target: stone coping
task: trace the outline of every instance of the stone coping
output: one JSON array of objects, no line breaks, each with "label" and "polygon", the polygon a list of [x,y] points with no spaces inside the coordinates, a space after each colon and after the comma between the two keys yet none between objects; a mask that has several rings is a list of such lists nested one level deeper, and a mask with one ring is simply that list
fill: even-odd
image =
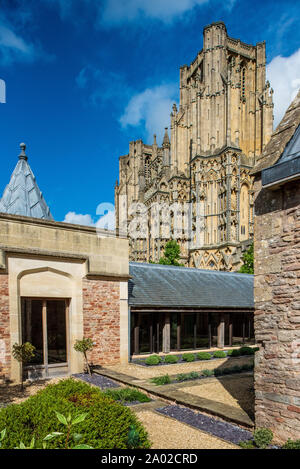
[{"label": "stone coping", "polygon": [[[200,411],[219,417],[227,421],[232,422],[247,428],[251,428],[254,427],[254,423],[247,413],[242,410],[229,405],[183,392],[179,389],[178,383],[161,386],[157,386],[153,384],[149,384],[146,380],[141,380],[125,374],[104,368],[93,372],[110,378],[121,383],[132,386],[149,393],[162,399]],[[223,377],[217,378],[212,377],[202,381],[210,380],[237,379],[237,374],[231,376],[229,375]],[[243,373],[240,377],[249,376],[251,373]]]}]

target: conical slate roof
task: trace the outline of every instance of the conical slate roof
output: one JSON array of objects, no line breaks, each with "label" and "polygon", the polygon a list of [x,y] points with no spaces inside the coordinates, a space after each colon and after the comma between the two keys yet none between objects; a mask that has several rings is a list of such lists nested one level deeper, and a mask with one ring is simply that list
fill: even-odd
[{"label": "conical slate roof", "polygon": [[27,161],[27,157],[25,153],[26,145],[21,143],[21,153],[19,156],[19,160],[14,170],[9,183],[5,189],[2,197],[0,200],[0,212],[9,214],[26,216],[43,219],[54,220],[40,190],[37,184],[33,173]]}]

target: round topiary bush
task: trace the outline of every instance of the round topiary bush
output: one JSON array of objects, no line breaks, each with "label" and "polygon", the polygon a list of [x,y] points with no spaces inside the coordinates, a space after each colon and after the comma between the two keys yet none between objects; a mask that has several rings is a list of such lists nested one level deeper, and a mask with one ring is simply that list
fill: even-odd
[{"label": "round topiary bush", "polygon": [[154,355],[147,357],[145,360],[145,364],[149,366],[151,366],[158,365],[162,360],[159,356],[155,355]]},{"label": "round topiary bush", "polygon": [[282,449],[300,449],[300,440],[294,440],[288,439],[286,443],[282,446]]},{"label": "round topiary bush", "polygon": [[167,355],[165,358],[164,362],[170,364],[174,364],[178,362],[179,361],[179,357],[175,355]]},{"label": "round topiary bush", "polygon": [[[136,448],[150,448],[146,431],[130,409],[114,401],[98,389],[73,379],[66,379],[54,385],[49,385],[44,389],[20,404],[14,404],[0,410],[0,431],[6,428],[6,435],[2,442],[2,449],[11,449],[19,445],[22,440],[26,447],[30,445],[31,439],[35,437],[35,448],[42,448],[43,439],[52,432],[65,432],[65,427],[56,417],[56,411],[65,416],[71,414],[72,418],[83,413],[87,414],[85,419],[74,428],[75,432],[82,435],[80,443],[88,445],[95,449],[126,449],[131,447],[128,439],[130,430],[133,426],[138,433],[139,442]],[[65,436],[59,436],[47,442],[47,448],[51,449],[55,448],[59,449],[65,447]],[[70,443],[70,447],[76,446],[75,441]]]},{"label": "round topiary bush", "polygon": [[209,360],[213,357],[212,356],[210,353],[206,352],[200,352],[197,354],[197,358],[200,360]]},{"label": "round topiary bush", "polygon": [[234,357],[240,357],[241,355],[240,350],[238,349],[233,349],[232,351],[231,349],[231,353],[230,356],[228,352],[228,354],[229,356]]},{"label": "round topiary bush", "polygon": [[226,356],[226,352],[222,351],[215,351],[213,355],[215,359],[216,358],[226,358],[227,354]]},{"label": "round topiary bush", "polygon": [[186,353],[182,355],[182,360],[187,362],[191,362],[195,361],[195,355],[192,353]]}]

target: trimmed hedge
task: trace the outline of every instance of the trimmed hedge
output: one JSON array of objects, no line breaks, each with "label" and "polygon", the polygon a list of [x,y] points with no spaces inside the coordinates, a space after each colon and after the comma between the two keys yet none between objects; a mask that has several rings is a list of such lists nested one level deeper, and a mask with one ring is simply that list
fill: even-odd
[{"label": "trimmed hedge", "polygon": [[[0,410],[0,431],[6,428],[6,435],[2,443],[2,449],[11,449],[19,445],[21,441],[28,447],[34,435],[36,442],[36,448],[42,448],[42,441],[50,432],[62,432],[66,429],[56,418],[55,411],[67,416],[70,412],[73,417],[84,412],[88,414],[85,420],[76,426],[76,432],[83,435],[80,443],[89,445],[96,449],[125,449],[129,448],[128,438],[130,427],[134,426],[138,430],[140,441],[138,448],[149,448],[150,444],[145,430],[131,410],[114,401],[99,390],[85,383],[71,379],[67,379],[55,384],[51,384],[21,404],[14,404]],[[58,437],[48,443],[49,450],[55,448],[59,449],[64,447],[64,437]]]},{"label": "trimmed hedge", "polygon": [[149,366],[157,365],[162,362],[162,358],[156,355],[153,355],[148,357],[145,360],[145,364]]},{"label": "trimmed hedge", "polygon": [[195,361],[195,355],[192,353],[186,353],[182,355],[182,360],[187,362],[191,362]]},{"label": "trimmed hedge", "polygon": [[164,363],[172,364],[176,364],[179,360],[179,357],[175,355],[167,355],[165,358]]},{"label": "trimmed hedge", "polygon": [[212,359],[212,355],[210,353],[206,352],[200,352],[197,354],[197,358],[200,360],[208,360]]},{"label": "trimmed hedge", "polygon": [[226,356],[226,352],[222,351],[215,351],[213,355],[214,358],[226,358],[227,354]]}]

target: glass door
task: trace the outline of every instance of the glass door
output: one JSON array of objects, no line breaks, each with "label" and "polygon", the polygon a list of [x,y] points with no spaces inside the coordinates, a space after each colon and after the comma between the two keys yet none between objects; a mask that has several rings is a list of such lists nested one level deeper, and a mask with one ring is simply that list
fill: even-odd
[{"label": "glass door", "polygon": [[67,328],[68,300],[39,299],[29,298],[22,298],[22,343],[29,342],[36,347],[35,355],[29,364],[29,369],[38,368],[42,368],[45,376],[55,374],[64,367],[68,367],[68,343]]}]

